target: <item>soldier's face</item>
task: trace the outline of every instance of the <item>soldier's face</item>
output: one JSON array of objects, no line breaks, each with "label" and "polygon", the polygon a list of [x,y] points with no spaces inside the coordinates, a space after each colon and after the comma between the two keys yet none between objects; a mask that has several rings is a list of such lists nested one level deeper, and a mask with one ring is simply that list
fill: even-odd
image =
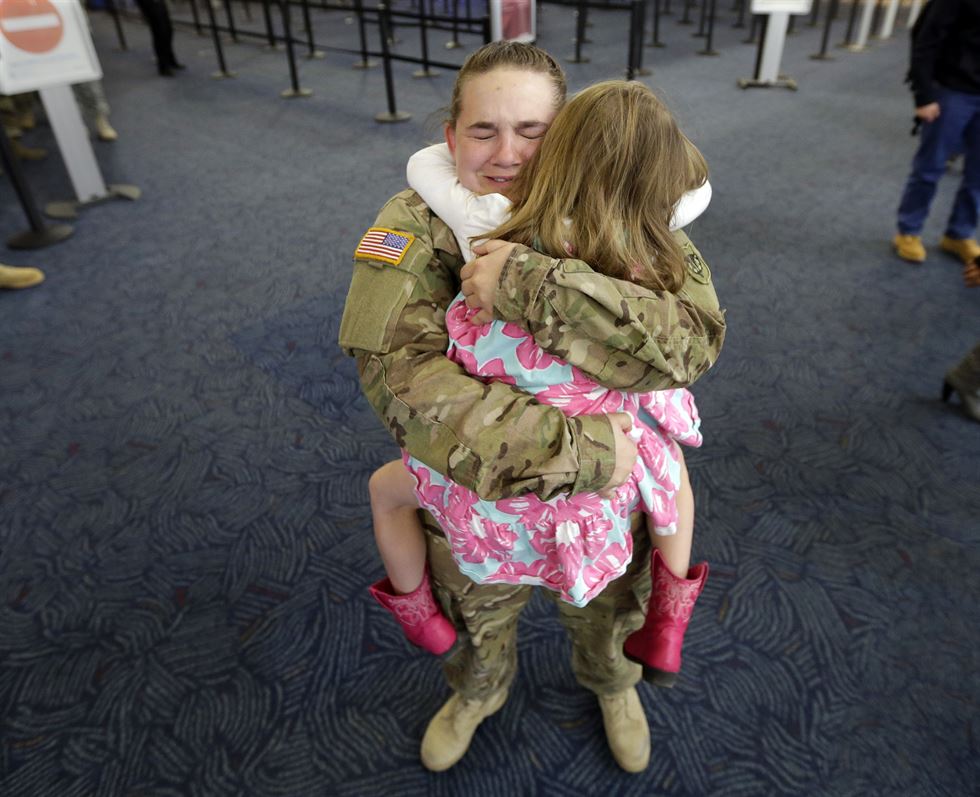
[{"label": "soldier's face", "polygon": [[514,178],[536,150],[556,113],[553,84],[548,76],[540,73],[507,68],[502,68],[470,78],[463,86],[461,93],[461,111],[454,127],[445,126],[447,145],[455,157],[458,177],[462,185],[478,194],[500,193],[508,196]]}]

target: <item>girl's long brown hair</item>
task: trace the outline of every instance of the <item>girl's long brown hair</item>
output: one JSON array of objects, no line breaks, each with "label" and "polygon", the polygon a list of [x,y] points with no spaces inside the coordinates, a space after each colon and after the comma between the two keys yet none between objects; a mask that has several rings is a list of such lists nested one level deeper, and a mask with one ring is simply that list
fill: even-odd
[{"label": "girl's long brown hair", "polygon": [[701,186],[707,178],[707,164],[698,149],[684,136],[667,107],[643,84],[618,80],[598,83],[576,94],[556,116],[534,158],[522,170],[514,186],[517,199],[508,220],[487,236],[522,243],[556,257],[567,257],[569,242],[576,256],[600,272],[656,290],[678,291],[685,280],[684,255],[669,228],[674,207],[685,192]]}]

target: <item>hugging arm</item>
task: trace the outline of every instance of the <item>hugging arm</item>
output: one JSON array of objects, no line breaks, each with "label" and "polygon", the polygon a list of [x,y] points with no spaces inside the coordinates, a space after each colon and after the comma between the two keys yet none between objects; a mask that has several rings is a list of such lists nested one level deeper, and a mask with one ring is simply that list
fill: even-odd
[{"label": "hugging arm", "polygon": [[724,314],[719,307],[707,265],[684,232],[674,232],[686,256],[687,279],[678,294],[651,290],[597,273],[581,260],[552,258],[520,245],[514,246],[500,273],[494,304],[495,315],[526,328],[542,348],[576,366],[607,387],[637,392],[687,386],[695,381],[709,369],[720,353],[726,330]]},{"label": "hugging arm", "polygon": [[436,220],[414,192],[406,191],[393,198],[382,210],[376,222],[377,228],[396,231],[412,241],[397,265],[358,256],[341,326],[340,344],[355,357],[364,393],[398,444],[415,457],[488,500],[532,492],[545,499],[560,493],[599,490],[608,484],[615,468],[615,438],[607,416],[566,417],[559,409],[538,403],[533,397],[501,382],[487,382],[471,376],[445,356],[448,342],[444,312],[458,291],[459,256],[449,231]]}]

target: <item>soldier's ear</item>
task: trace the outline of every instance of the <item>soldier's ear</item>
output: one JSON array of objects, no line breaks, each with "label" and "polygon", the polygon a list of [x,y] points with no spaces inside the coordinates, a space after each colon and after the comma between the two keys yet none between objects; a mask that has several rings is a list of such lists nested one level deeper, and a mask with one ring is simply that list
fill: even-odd
[{"label": "soldier's ear", "polygon": [[448,123],[444,123],[444,133],[447,145],[452,156],[455,158],[456,140],[454,127]]}]

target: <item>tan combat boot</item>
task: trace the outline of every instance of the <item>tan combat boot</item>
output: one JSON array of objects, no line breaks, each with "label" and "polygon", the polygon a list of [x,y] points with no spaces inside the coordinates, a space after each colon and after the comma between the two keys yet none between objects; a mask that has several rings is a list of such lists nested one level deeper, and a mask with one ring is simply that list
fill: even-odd
[{"label": "tan combat boot", "polygon": [[944,251],[957,257],[965,264],[969,265],[978,257],[980,257],[980,244],[976,240],[971,238],[961,239],[955,239],[944,235],[940,240],[940,248]]},{"label": "tan combat boot", "polygon": [[30,267],[13,267],[0,264],[0,289],[20,289],[30,287],[38,284],[44,280],[44,276],[43,272],[36,268]]},{"label": "tan combat boot", "polygon": [[614,758],[619,766],[627,772],[636,773],[643,771],[648,765],[650,757],[650,734],[646,717],[635,688],[631,687],[625,690],[609,695],[599,695],[599,701],[607,740]]},{"label": "tan combat boot", "polygon": [[102,114],[98,114],[95,118],[95,126],[97,135],[100,140],[110,142],[118,139],[118,135],[116,131],[111,125],[108,118]]},{"label": "tan combat boot", "polygon": [[482,721],[496,712],[503,706],[508,696],[508,689],[500,689],[483,700],[466,698],[455,692],[430,721],[422,740],[420,754],[422,764],[429,770],[435,772],[447,770],[460,760],[469,748],[473,735]]},{"label": "tan combat boot", "polygon": [[918,263],[924,262],[926,258],[926,252],[920,236],[916,235],[909,235],[898,233],[893,239],[893,245],[899,257],[909,262]]}]

